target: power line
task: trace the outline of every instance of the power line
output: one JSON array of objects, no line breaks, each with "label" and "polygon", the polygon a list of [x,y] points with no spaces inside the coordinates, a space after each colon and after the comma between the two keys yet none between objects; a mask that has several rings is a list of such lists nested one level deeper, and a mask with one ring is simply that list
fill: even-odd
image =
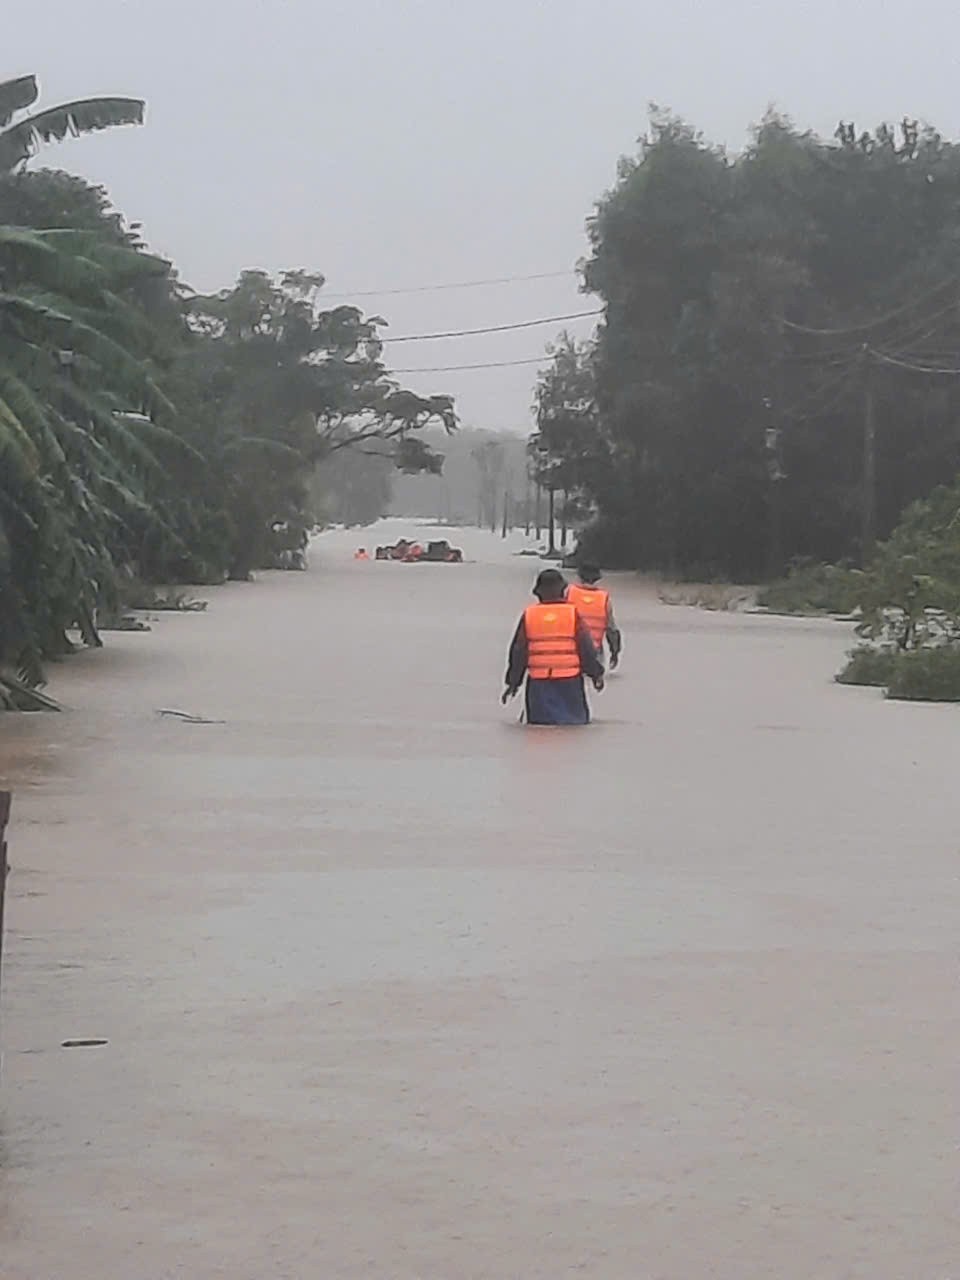
[{"label": "power line", "polygon": [[936,323],[952,313],[956,317],[958,310],[957,298],[952,298],[947,304],[924,317],[916,318],[908,323],[905,330],[899,329],[884,341],[887,346],[896,346],[900,355],[906,354],[908,350],[924,343],[933,337],[939,336],[944,326],[940,323]]},{"label": "power line", "polygon": [[885,314],[860,324],[838,328],[817,328],[803,325],[783,318],[781,324],[792,331],[818,337],[841,337],[864,333],[882,326],[892,320],[898,318],[931,299],[947,287],[956,285],[957,281],[954,277],[947,277],[915,299],[901,305]]},{"label": "power line", "polygon": [[391,337],[387,335],[380,336],[380,341],[396,343],[454,338],[520,330],[582,318],[600,315],[603,309],[599,308],[582,312],[551,316],[529,321],[470,329]]},{"label": "power line", "polygon": [[534,358],[507,361],[487,362],[447,366],[423,367],[391,370],[399,374],[436,373],[455,372],[525,366],[548,363],[550,357],[545,354]]},{"label": "power line", "polygon": [[575,272],[569,269],[562,271],[537,273],[457,282],[441,283],[407,287],[350,291],[340,291],[333,293],[324,293],[322,297],[330,299],[397,296],[502,285],[514,283],[575,276]]},{"label": "power line", "polygon": [[839,402],[851,384],[851,375],[857,372],[851,368],[852,361],[848,361],[836,377],[814,391],[790,409],[785,410],[783,416],[784,420],[798,423],[823,416]]},{"label": "power line", "polygon": [[868,347],[865,352],[882,363],[909,371],[942,376],[960,376],[960,367],[932,367],[906,361]]}]

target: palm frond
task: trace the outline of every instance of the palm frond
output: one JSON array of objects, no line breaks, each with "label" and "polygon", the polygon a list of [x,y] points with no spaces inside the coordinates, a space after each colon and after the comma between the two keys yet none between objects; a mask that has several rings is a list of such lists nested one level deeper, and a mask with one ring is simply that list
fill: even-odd
[{"label": "palm frond", "polygon": [[275,440],[250,436],[242,436],[227,442],[222,449],[224,459],[256,463],[270,462],[288,468],[304,467],[304,456],[300,451]]},{"label": "palm frond", "polygon": [[11,170],[34,154],[41,144],[117,126],[143,124],[145,104],[142,100],[122,97],[103,97],[75,101],[40,112],[5,128],[0,135],[0,172]]},{"label": "palm frond", "polygon": [[35,471],[38,464],[38,452],[34,441],[17,416],[5,401],[0,397],[0,458],[6,467],[11,465],[11,459],[15,457],[19,465]]},{"label": "palm frond", "polygon": [[81,429],[84,435],[105,450],[101,462],[109,469],[111,462],[118,467],[138,468],[143,475],[161,484],[167,476],[166,469],[155,453],[122,416],[117,414],[102,397],[79,386],[74,382],[67,382],[63,389],[65,403],[75,418],[83,423]]},{"label": "palm frond", "polygon": [[29,436],[39,456],[49,466],[61,465],[65,460],[61,446],[52,428],[49,407],[39,397],[30,385],[15,374],[9,366],[0,361],[0,400]]},{"label": "palm frond", "polygon": [[51,228],[38,230],[34,233],[38,239],[54,247],[77,253],[109,271],[115,283],[153,275],[165,275],[171,270],[171,263],[166,259],[139,249],[128,248],[106,241],[100,232],[73,228]]},{"label": "palm frond", "polygon": [[137,437],[158,457],[165,456],[191,465],[199,469],[207,469],[207,458],[175,432],[154,422],[144,415],[121,411],[114,411],[114,417],[122,422],[130,434]]},{"label": "palm frond", "polygon": [[30,229],[5,225],[0,227],[0,264],[7,287],[13,287],[18,280],[29,280],[32,284],[76,296],[94,297],[112,283],[109,271],[95,260],[73,252],[67,252],[43,235]]},{"label": "palm frond", "polygon": [[108,384],[136,400],[150,413],[158,412],[176,416],[175,407],[154,381],[141,361],[137,359],[119,342],[100,330],[69,299],[38,290],[29,289],[14,293],[7,291],[0,293],[0,312],[5,310],[28,330],[36,331],[38,325],[47,329],[59,347],[78,351],[99,365]]}]

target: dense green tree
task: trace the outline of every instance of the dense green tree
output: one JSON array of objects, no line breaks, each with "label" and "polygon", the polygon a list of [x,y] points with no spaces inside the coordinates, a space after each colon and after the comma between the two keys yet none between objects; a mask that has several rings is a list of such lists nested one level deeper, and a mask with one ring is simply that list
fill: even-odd
[{"label": "dense green tree", "polygon": [[241,578],[272,560],[276,528],[301,546],[315,517],[308,494],[312,470],[343,450],[371,448],[404,470],[429,469],[439,463],[417,435],[432,423],[452,432],[457,422],[450,396],[421,396],[400,387],[383,365],[378,318],[366,318],[353,306],[324,310],[320,304],[323,278],[300,271],[284,273],[277,281],[261,271],[245,271],[233,288],[214,295],[190,298],[187,307],[190,336],[172,372],[171,391],[180,408],[189,442],[210,460],[203,503],[223,512],[230,574]]},{"label": "dense green tree", "polygon": [[540,372],[535,393],[536,431],[530,440],[530,455],[534,463],[534,476],[542,485],[563,491],[569,495],[588,497],[610,484],[610,454],[596,400],[594,345],[589,342],[577,342],[566,332],[546,350],[551,362]]},{"label": "dense green tree", "polygon": [[260,565],[295,561],[317,512],[307,489],[316,468],[352,450],[378,452],[377,466],[413,471],[436,468],[441,461],[420,436],[431,422],[451,431],[457,423],[450,397],[420,397],[396,384],[382,363],[377,318],[366,319],[353,308],[322,309],[317,302],[321,279],[294,271],[275,282],[261,272],[245,272],[235,288],[202,299],[181,288],[171,265],[146,252],[138,233],[112,207],[104,191],[64,173],[21,171],[0,175],[0,603],[0,702],[8,698],[14,673],[36,684],[43,659],[69,649],[66,632],[76,625],[87,643],[98,643],[97,611],[112,608],[127,577],[159,581],[217,581]]},{"label": "dense green tree", "polygon": [[[956,350],[960,150],[910,123],[866,135],[845,127],[827,144],[772,115],[757,129],[748,150],[734,159],[668,114],[656,113],[638,156],[622,162],[615,186],[601,199],[589,224],[591,253],[584,265],[585,288],[600,295],[606,307],[592,357],[597,425],[584,420],[585,459],[577,464],[600,515],[588,540],[600,557],[691,574],[755,576],[780,555],[836,558],[868,552],[872,534],[889,532],[904,504],[955,472],[960,461],[960,401],[955,381],[923,371]],[[562,424],[581,401],[576,385],[565,408],[561,367],[554,359],[551,416]],[[872,403],[876,432],[874,484],[864,470],[865,424]],[[557,461],[569,456],[569,440],[551,445]]]}]

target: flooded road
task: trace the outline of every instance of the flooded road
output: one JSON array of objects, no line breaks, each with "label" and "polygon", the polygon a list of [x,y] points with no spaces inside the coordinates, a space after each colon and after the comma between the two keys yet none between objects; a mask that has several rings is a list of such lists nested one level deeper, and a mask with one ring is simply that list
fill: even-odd
[{"label": "flooded road", "polygon": [[[498,704],[507,644],[538,564],[506,555],[487,534],[456,537],[478,561],[461,567],[352,563],[353,534],[321,538],[308,571],[212,591],[208,614],[162,616],[149,635],[125,634],[57,669],[51,689],[71,709],[63,715],[0,719],[1,773],[15,790],[0,1103],[0,1275],[7,1280],[548,1280],[580,1275],[601,1280],[948,1280],[960,1254],[955,1212],[957,709],[884,704],[879,695],[830,685],[849,637],[839,625],[668,609],[633,579],[612,580],[626,654],[588,730],[528,730]],[[156,715],[173,707],[223,723],[192,724]],[[61,1048],[76,1039],[107,1039],[105,1047]]]}]

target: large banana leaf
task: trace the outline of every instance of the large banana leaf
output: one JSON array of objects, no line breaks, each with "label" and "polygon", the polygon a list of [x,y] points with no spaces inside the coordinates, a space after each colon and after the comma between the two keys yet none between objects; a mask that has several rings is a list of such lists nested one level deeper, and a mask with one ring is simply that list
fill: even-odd
[{"label": "large banana leaf", "polygon": [[0,133],[0,172],[8,172],[32,156],[42,143],[49,142],[121,125],[142,124],[144,117],[145,105],[142,100],[120,97],[102,97],[75,101],[37,113],[5,128]]},{"label": "large banana leaf", "polygon": [[150,413],[159,412],[175,415],[174,406],[151,378],[142,361],[133,356],[124,346],[81,316],[70,300],[38,290],[24,289],[17,293],[0,292],[0,314],[5,313],[24,340],[35,339],[42,331],[50,335],[50,346],[78,352],[95,362],[101,369],[105,384],[126,393]]}]

